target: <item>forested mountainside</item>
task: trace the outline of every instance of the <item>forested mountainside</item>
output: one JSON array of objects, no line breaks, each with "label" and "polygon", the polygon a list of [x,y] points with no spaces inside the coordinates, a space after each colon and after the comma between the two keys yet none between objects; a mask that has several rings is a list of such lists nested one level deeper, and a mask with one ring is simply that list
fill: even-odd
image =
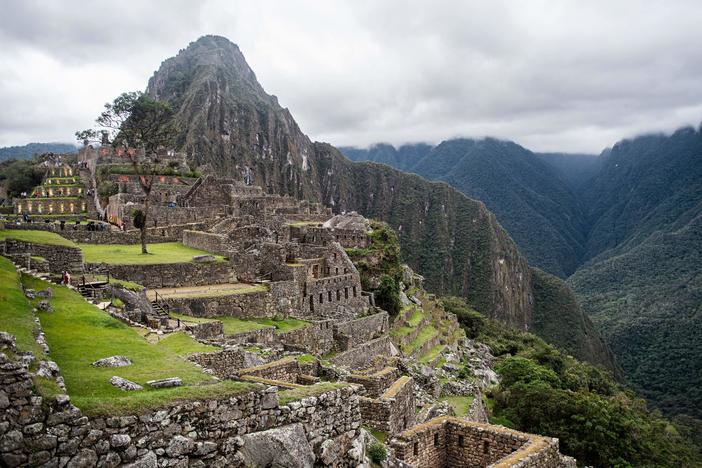
[{"label": "forested mountainside", "polygon": [[534,153],[537,157],[557,170],[562,177],[576,194],[580,193],[598,173],[601,168],[603,158],[599,155],[571,153]]},{"label": "forested mountainside", "polygon": [[[165,61],[149,82],[146,93],[173,105],[180,128],[179,147],[187,152],[193,164],[208,166],[210,170],[265,187],[267,191],[324,202],[336,210],[356,210],[367,216],[387,221],[399,234],[404,257],[411,267],[425,276],[427,287],[435,293],[462,295],[484,314],[523,329],[531,326],[534,303],[530,268],[512,240],[482,203],[468,198],[445,184],[430,182],[383,165],[351,162],[330,144],[312,143],[299,128],[287,109],[282,108],[275,97],[265,93],[237,46],[221,36],[205,36],[194,42],[176,56]],[[604,348],[595,356],[578,355],[579,349],[571,349],[569,343],[554,343],[581,357],[614,369],[614,362],[597,360],[609,353]],[[569,314],[557,314],[552,318],[567,329]],[[595,341],[592,346],[602,346],[601,342]]]},{"label": "forested mountainside", "polygon": [[669,136],[653,135],[620,142],[604,155],[603,166],[585,194],[592,227],[588,240],[588,255],[593,257],[568,280],[586,310],[592,316],[612,347],[627,375],[645,395],[670,414],[686,413],[702,419],[702,231],[702,135],[699,130],[684,128]]},{"label": "forested mountainside", "polygon": [[[702,352],[700,344],[702,333],[702,236],[702,138],[699,130],[684,127],[671,135],[650,135],[620,142],[599,156],[531,153],[512,143],[493,140],[451,140],[438,145],[403,168],[427,177],[445,180],[462,191],[485,202],[528,257],[531,263],[562,277],[576,270],[568,281],[585,311],[592,317],[621,364],[627,377],[654,403],[671,414],[685,413],[701,417]],[[344,150],[355,159],[392,161],[405,155],[406,150],[394,150],[383,144],[382,150]],[[576,234],[553,240],[553,232],[571,232],[562,226],[572,227]],[[542,251],[533,247],[535,242],[545,247]],[[521,148],[520,152],[509,152],[506,148]],[[560,252],[559,261],[555,262],[554,252]],[[539,320],[535,309],[535,327]]]},{"label": "forested mountainside", "polygon": [[48,152],[61,153],[73,153],[77,152],[77,148],[74,144],[54,143],[31,143],[21,146],[0,147],[0,162],[10,159],[29,159],[34,155]]},{"label": "forested mountainside", "polygon": [[[524,148],[512,142],[487,138],[482,140],[464,139],[451,139],[427,150],[427,145],[405,145],[396,150],[388,145],[374,145],[368,150],[356,150],[342,149],[344,153],[357,160],[367,160],[389,164],[399,169],[415,173],[430,180],[443,180],[470,197],[482,201],[496,216],[501,225],[505,227],[532,265],[564,278],[575,271],[585,250],[585,217],[580,204],[565,178],[555,169]],[[409,156],[422,153],[420,158]],[[394,161],[405,161],[399,165]]]}]

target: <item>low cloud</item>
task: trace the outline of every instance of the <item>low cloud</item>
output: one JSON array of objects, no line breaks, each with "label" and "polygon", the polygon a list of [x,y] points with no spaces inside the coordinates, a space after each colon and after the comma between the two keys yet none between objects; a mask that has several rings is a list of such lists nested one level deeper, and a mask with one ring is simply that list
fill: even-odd
[{"label": "low cloud", "polygon": [[509,1],[471,2],[375,1],[333,2],[313,1],[279,2],[184,1],[120,2],[37,2],[5,1],[0,22],[0,145],[24,144],[30,141],[70,141],[75,130],[89,126],[106,101],[127,90],[144,89],[149,77],[162,62],[202,34],[221,34],[239,45],[265,89],[289,108],[309,137],[335,144],[364,146],[381,140],[396,144],[421,141],[435,143],[454,136],[494,136],[514,140],[531,149],[549,151],[597,152],[621,138],[652,131],[666,131],[702,121],[702,93],[698,92],[702,74],[702,5],[697,1]]}]

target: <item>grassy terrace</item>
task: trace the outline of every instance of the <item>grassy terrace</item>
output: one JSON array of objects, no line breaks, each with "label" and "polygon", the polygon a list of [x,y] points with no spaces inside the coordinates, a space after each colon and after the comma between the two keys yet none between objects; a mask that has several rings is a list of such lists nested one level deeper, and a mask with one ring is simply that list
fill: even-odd
[{"label": "grassy terrace", "polygon": [[[114,244],[79,244],[86,263],[96,263],[140,265],[155,264],[180,263],[191,262],[193,256],[211,254],[205,251],[188,247],[179,242],[147,244],[148,254],[141,254],[141,244],[118,245]],[[224,261],[224,257],[215,255],[216,261]]]},{"label": "grassy terrace", "polygon": [[20,287],[19,279],[14,266],[8,259],[0,256],[0,302],[2,306],[0,310],[0,330],[8,332],[16,336],[17,351],[32,351],[38,358],[44,355],[34,338],[38,331],[33,318],[32,308],[26,299]]},{"label": "grassy terrace", "polygon": [[309,322],[292,318],[278,320],[265,318],[255,319],[240,319],[236,317],[228,316],[221,316],[209,318],[194,317],[175,313],[170,313],[171,316],[185,322],[196,323],[204,323],[216,320],[223,322],[224,330],[225,335],[233,335],[275,326],[277,333],[282,333],[308,326]]},{"label": "grassy terrace", "polygon": [[217,284],[197,286],[189,286],[174,288],[167,288],[151,289],[146,293],[150,300],[155,299],[155,294],[158,293],[160,297],[167,298],[201,298],[216,297],[264,292],[268,290],[267,286],[263,284],[235,283],[225,283],[221,284]]},{"label": "grassy terrace", "polygon": [[77,245],[71,241],[62,237],[55,233],[46,231],[30,230],[17,230],[12,229],[8,230],[0,230],[0,241],[4,241],[5,239],[9,238],[32,243],[47,245],[52,245],[68,247],[77,247]]},{"label": "grassy terrace", "polygon": [[422,328],[414,340],[413,340],[407,345],[403,347],[402,351],[404,355],[408,355],[415,351],[423,345],[428,341],[438,335],[439,331],[432,325],[429,325]]},{"label": "grassy terrace", "polygon": [[441,401],[447,401],[454,411],[457,417],[464,417],[467,415],[474,398],[473,396],[445,396],[438,399]]},{"label": "grassy terrace", "polygon": [[[185,353],[203,349],[185,335],[176,335],[168,337],[157,344],[150,344],[132,329],[85,301],[75,292],[65,287],[52,285],[54,296],[51,300],[54,312],[38,312],[51,351],[50,356],[60,367],[73,402],[88,415],[103,414],[123,414],[127,412],[140,412],[176,401],[218,397],[250,390],[253,386],[247,383],[228,381],[218,382],[195,366],[180,356]],[[145,386],[143,391],[124,392],[110,385],[108,381],[114,374],[144,385],[148,380],[179,376],[183,381],[185,386],[165,389],[155,389]],[[132,361],[132,365],[119,368],[96,368],[90,365],[93,361],[113,355],[125,355]],[[39,290],[47,287],[48,283],[25,275],[22,280],[26,286]]]},{"label": "grassy terrace", "polygon": [[422,364],[426,364],[432,361],[437,358],[442,351],[446,348],[446,345],[438,345],[432,348],[419,358],[418,362]]}]

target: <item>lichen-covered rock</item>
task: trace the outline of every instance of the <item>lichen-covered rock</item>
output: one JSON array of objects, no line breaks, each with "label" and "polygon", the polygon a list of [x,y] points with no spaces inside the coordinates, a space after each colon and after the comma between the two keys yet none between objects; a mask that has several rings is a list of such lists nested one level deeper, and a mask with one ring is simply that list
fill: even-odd
[{"label": "lichen-covered rock", "polygon": [[117,376],[113,376],[110,380],[110,384],[124,391],[133,391],[142,390],[143,388],[142,386],[126,379]]},{"label": "lichen-covered rock", "polygon": [[194,443],[192,439],[179,435],[172,438],[165,452],[171,457],[177,457],[191,453],[194,449]]},{"label": "lichen-covered rock", "polygon": [[97,360],[91,364],[96,367],[119,367],[128,366],[132,364],[132,363],[128,357],[120,355],[116,355]]},{"label": "lichen-covered rock", "polygon": [[243,446],[239,451],[243,465],[248,467],[271,466],[283,468],[304,468],[314,466],[315,457],[305,435],[302,424],[297,423],[242,436]]},{"label": "lichen-covered rock", "polygon": [[49,299],[53,297],[53,292],[52,288],[49,287],[45,289],[36,293],[36,297],[42,298],[45,299]]},{"label": "lichen-covered rock", "polygon": [[42,300],[37,304],[37,308],[42,311],[49,312],[53,311],[53,308],[51,304],[50,304],[48,300]]},{"label": "lichen-covered rock", "polygon": [[148,385],[154,388],[163,388],[181,386],[183,381],[178,377],[172,377],[170,378],[162,379],[147,381],[147,385]]}]

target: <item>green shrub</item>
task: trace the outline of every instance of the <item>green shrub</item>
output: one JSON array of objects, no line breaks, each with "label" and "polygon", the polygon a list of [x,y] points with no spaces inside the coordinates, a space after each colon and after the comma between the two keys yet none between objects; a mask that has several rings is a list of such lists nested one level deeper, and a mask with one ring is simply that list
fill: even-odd
[{"label": "green shrub", "polygon": [[387,456],[387,452],[385,446],[378,442],[374,442],[368,446],[367,450],[367,454],[371,460],[375,463],[380,463],[386,460]]}]

